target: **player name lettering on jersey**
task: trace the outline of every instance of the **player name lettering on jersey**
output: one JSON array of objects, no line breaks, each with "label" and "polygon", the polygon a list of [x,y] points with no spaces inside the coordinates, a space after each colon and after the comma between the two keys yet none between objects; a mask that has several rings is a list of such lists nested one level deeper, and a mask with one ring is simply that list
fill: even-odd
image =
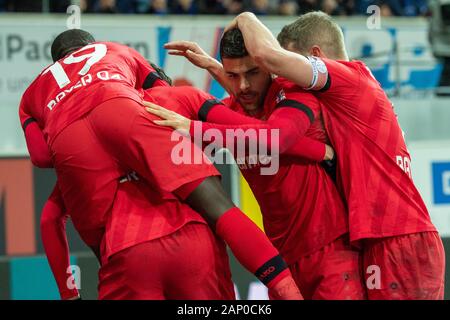
[{"label": "player name lettering on jersey", "polygon": [[88,74],[82,77],[76,84],[72,86],[68,89],[63,90],[56,95],[56,97],[47,103],[47,107],[52,111],[56,105],[70,94],[80,88],[86,87],[93,82],[94,76],[98,79],[103,81],[118,80],[123,80],[119,74],[110,74],[107,70],[103,70],[98,72],[93,76],[92,74]]},{"label": "player name lettering on jersey", "polygon": [[286,95],[283,89],[281,89],[276,96],[276,104],[278,104],[282,101],[286,99]]},{"label": "player name lettering on jersey", "polygon": [[400,168],[412,179],[410,161],[409,157],[406,156],[404,157],[400,155],[397,155],[396,157],[396,161]]}]

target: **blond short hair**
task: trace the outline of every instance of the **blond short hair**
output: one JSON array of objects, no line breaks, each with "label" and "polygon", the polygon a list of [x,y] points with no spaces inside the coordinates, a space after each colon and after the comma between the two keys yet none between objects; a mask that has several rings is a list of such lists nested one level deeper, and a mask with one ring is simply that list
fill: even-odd
[{"label": "blond short hair", "polygon": [[347,57],[343,34],[341,29],[337,23],[333,21],[331,17],[325,13],[320,11],[314,11],[302,15],[294,22],[285,26],[279,34],[277,38],[281,46],[286,48],[290,45],[301,54],[308,55],[311,48],[315,45],[319,46],[324,53],[331,59],[344,59]]}]

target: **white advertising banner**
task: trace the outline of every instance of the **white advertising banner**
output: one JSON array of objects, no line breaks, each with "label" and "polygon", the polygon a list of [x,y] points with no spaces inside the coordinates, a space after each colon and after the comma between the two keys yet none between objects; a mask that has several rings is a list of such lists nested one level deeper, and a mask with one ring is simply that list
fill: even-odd
[{"label": "white advertising banner", "polygon": [[[83,15],[81,19],[81,28],[88,30],[99,40],[118,41],[134,47],[147,58],[164,68],[173,79],[182,84],[192,84],[221,98],[227,93],[204,71],[195,67],[181,57],[169,56],[162,46],[167,42],[173,40],[188,40],[197,42],[211,55],[218,57],[218,46],[223,29],[232,17],[163,17],[131,15],[130,16],[112,15],[101,16]],[[27,154],[17,115],[17,108],[21,95],[32,80],[43,68],[51,63],[50,50],[51,43],[55,36],[66,29],[68,15],[22,15],[6,14],[0,16],[0,137],[0,156],[18,156]],[[344,31],[350,56],[355,58],[372,57],[365,60],[388,92],[396,89],[398,85],[405,88],[422,89],[435,83],[440,66],[433,58],[430,52],[426,36],[427,32],[427,22],[421,19],[391,19],[381,20],[381,30],[369,30],[364,17],[338,20]],[[285,24],[292,22],[295,18],[277,17],[265,17],[263,20],[276,35]],[[399,48],[399,61],[392,59],[396,41]],[[399,68],[398,61],[412,62]]]},{"label": "white advertising banner", "polygon": [[413,142],[408,144],[408,148],[411,154],[412,160],[411,164],[413,177],[416,186],[419,190],[431,215],[432,220],[442,237],[450,237],[450,140],[446,141],[429,141]]}]

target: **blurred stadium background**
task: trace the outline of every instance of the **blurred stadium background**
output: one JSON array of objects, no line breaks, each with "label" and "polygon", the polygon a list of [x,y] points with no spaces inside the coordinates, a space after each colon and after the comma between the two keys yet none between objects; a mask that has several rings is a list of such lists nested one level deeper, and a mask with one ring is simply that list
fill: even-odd
[{"label": "blurred stadium background", "polygon": [[[247,10],[257,13],[276,35],[282,26],[293,21],[296,15],[314,9],[320,9],[335,16],[344,31],[350,56],[364,60],[392,99],[412,155],[413,177],[427,205],[433,220],[443,238],[447,253],[450,253],[450,1],[400,0],[383,1],[361,0],[118,0],[79,1],[22,0],[0,0],[0,299],[58,299],[59,295],[44,254],[39,231],[40,211],[56,180],[53,171],[34,168],[28,158],[27,150],[18,118],[18,105],[22,93],[43,67],[51,63],[49,47],[55,36],[67,28],[67,21],[75,17],[65,13],[70,4],[80,5],[81,28],[88,30],[98,39],[122,42],[135,48],[148,59],[163,67],[176,83],[194,85],[221,98],[225,96],[225,91],[203,71],[194,67],[180,57],[168,56],[162,45],[171,40],[189,40],[197,42],[212,55],[217,56],[221,31],[234,14]],[[68,235],[72,254],[71,261],[81,269],[81,293],[84,299],[95,299],[98,266],[94,257],[82,243],[69,222]],[[261,226],[261,218],[258,206],[245,182],[234,166],[222,165],[220,169],[224,176],[224,184],[236,203]],[[267,295],[263,286],[231,259],[234,278],[238,295],[242,299],[266,299]],[[377,5],[381,16],[381,26],[372,20],[377,12],[368,10],[369,5]],[[450,285],[446,286],[446,299],[450,299]],[[447,280],[450,276],[450,268],[447,266]]]}]

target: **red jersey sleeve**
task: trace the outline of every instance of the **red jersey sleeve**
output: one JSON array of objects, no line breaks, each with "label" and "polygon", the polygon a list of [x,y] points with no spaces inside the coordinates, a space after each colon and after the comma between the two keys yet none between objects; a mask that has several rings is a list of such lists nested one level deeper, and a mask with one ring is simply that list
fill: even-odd
[{"label": "red jersey sleeve", "polygon": [[[196,122],[192,122],[190,132],[192,136],[199,133],[197,130],[201,128],[202,137],[208,129],[215,129],[220,131],[224,137],[227,137],[227,129],[235,129],[235,140],[244,139],[257,139],[256,143],[262,143],[267,144],[268,149],[278,148],[281,154],[283,153],[295,144],[299,139],[303,137],[306,131],[314,120],[320,108],[316,98],[312,95],[304,92],[300,93],[286,93],[286,97],[277,104],[277,108],[271,115],[267,121],[263,121],[237,113],[231,110],[226,109],[219,113],[219,109],[216,108],[207,118],[208,121],[215,120],[219,120],[223,123],[228,120],[228,124],[223,125],[216,123],[205,123],[202,125]],[[278,128],[278,139],[272,141],[272,134],[260,135],[262,129],[266,133]],[[254,130],[258,131],[258,135],[246,135],[245,130]]]},{"label": "red jersey sleeve", "polygon": [[373,77],[368,68],[361,61],[338,61],[327,59],[313,58],[309,57],[313,67],[313,73],[317,75],[317,81],[312,83],[310,89],[316,91],[316,95],[320,98],[333,102],[332,104],[326,103],[327,107],[338,108],[342,111],[354,117],[358,117],[358,112],[360,105],[360,97],[363,91],[362,86],[363,78],[369,75]]},{"label": "red jersey sleeve", "polygon": [[277,104],[274,113],[278,110],[282,108],[292,108],[297,110],[305,114],[309,120],[309,124],[312,124],[317,116],[320,112],[321,107],[319,102],[317,98],[312,94],[303,90],[296,86],[292,87],[284,90],[284,96]]},{"label": "red jersey sleeve", "polygon": [[69,249],[66,234],[66,222],[68,217],[65,212],[65,207],[57,184],[44,206],[41,217],[40,225],[42,241],[47,258],[58,287],[62,299],[67,299],[79,296],[77,288],[67,288],[67,278],[72,275],[66,272],[70,265]]},{"label": "red jersey sleeve", "polygon": [[203,91],[191,86],[185,86],[181,87],[175,87],[170,90],[177,90],[176,98],[180,106],[182,106],[187,109],[185,114],[189,115],[189,118],[193,119],[197,119],[202,121],[206,121],[210,112],[217,106],[223,106],[222,102],[211,95]]},{"label": "red jersey sleeve", "polygon": [[144,57],[138,52],[132,48],[128,48],[131,57],[135,65],[136,69],[136,89],[148,89],[155,86],[168,86],[168,83],[161,78],[156,71]]},{"label": "red jersey sleeve", "polygon": [[[298,88],[285,90],[285,99],[281,100],[277,105],[277,108],[294,108],[306,114],[310,122],[310,123],[314,122],[320,110],[320,106],[319,102],[315,96],[298,90]],[[300,138],[288,148],[283,151],[284,154],[318,162],[323,161],[325,154],[325,144],[321,142],[305,136],[304,137],[302,132],[298,132]]]},{"label": "red jersey sleeve", "polygon": [[326,148],[325,143],[319,141],[305,136],[300,139],[292,146],[285,151],[284,154],[316,162],[320,162],[323,161],[326,153]]},{"label": "red jersey sleeve", "polygon": [[53,168],[53,163],[50,152],[42,131],[39,127],[37,123],[33,121],[28,123],[24,130],[25,137],[28,151],[29,151],[30,157],[31,162],[37,167],[42,168]]},{"label": "red jersey sleeve", "polygon": [[28,101],[29,90],[26,90],[21,99],[19,107],[19,117],[21,125],[24,130],[28,124],[32,122],[36,122],[36,120],[32,114],[32,109],[31,111],[30,105]]},{"label": "red jersey sleeve", "polygon": [[31,162],[36,166],[40,168],[49,168],[53,167],[53,165],[49,149],[43,133],[36,120],[31,114],[28,103],[26,94],[23,95],[19,108],[19,115],[21,124],[24,131],[27,147],[30,157]]},{"label": "red jersey sleeve", "polygon": [[350,99],[359,93],[358,88],[360,87],[361,75],[366,72],[361,72],[361,67],[364,67],[370,74],[370,72],[361,61],[343,61],[314,57],[308,57],[313,70],[313,80],[309,88],[304,88],[307,90],[312,90],[329,95],[332,95],[338,99]]}]

